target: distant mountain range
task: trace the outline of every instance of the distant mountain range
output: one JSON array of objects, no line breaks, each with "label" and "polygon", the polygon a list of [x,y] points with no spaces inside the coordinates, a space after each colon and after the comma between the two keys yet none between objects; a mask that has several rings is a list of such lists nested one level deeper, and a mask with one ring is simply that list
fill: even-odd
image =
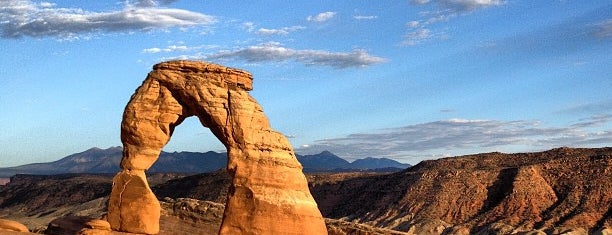
[{"label": "distant mountain range", "polygon": [[351,162],[339,157],[328,151],[324,151],[314,155],[297,155],[297,158],[304,168],[304,172],[317,172],[321,171],[326,172],[340,172],[348,170],[355,171],[353,170],[372,171],[387,171],[396,172],[410,167],[412,165],[401,163],[391,159],[385,158],[374,158],[370,157],[354,160],[356,161]]},{"label": "distant mountain range", "polygon": [[[119,165],[122,155],[122,147],[112,147],[107,149],[92,148],[80,153],[73,154],[53,162],[28,164],[20,166],[4,168],[0,168],[0,177],[10,177],[17,174],[35,174],[44,175],[70,173],[115,173],[120,170]],[[302,163],[305,172],[334,172],[357,171],[396,172],[411,166],[408,164],[403,164],[393,160],[385,158],[366,158],[357,160],[353,162],[349,162],[327,151],[313,155],[297,155],[298,161]],[[210,151],[205,153],[197,152],[162,152],[159,158],[156,162],[148,171],[150,173],[199,173],[210,172],[226,167],[227,161],[227,154]]]}]

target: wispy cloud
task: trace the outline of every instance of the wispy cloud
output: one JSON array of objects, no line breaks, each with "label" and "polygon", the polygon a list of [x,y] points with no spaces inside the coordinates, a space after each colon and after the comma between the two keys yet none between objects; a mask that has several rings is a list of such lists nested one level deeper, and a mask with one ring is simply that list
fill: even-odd
[{"label": "wispy cloud", "polygon": [[451,9],[444,9],[446,10],[430,11],[423,11],[418,14],[424,18],[422,23],[421,26],[425,26],[428,25],[442,22],[446,22],[458,16],[459,14],[455,11]]},{"label": "wispy cloud", "polygon": [[174,45],[166,48],[155,48],[157,47],[152,48],[148,48],[143,50],[143,53],[156,53],[165,52],[182,51],[186,51],[188,48],[185,46],[178,46]]},{"label": "wispy cloud", "polygon": [[441,10],[437,11],[425,11],[418,13],[423,19],[410,21],[405,24],[409,31],[405,34],[401,45],[406,46],[414,46],[436,38],[443,38],[444,32],[434,32],[430,26],[434,24],[447,21],[457,16],[458,14],[451,10]]},{"label": "wispy cloud", "polygon": [[262,28],[258,29],[256,33],[260,35],[268,36],[273,35],[287,35],[292,32],[304,29],[306,28],[302,26],[292,26],[290,27],[285,27],[277,29],[270,29]]},{"label": "wispy cloud", "polygon": [[255,23],[251,22],[245,22],[243,23],[242,24],[242,28],[243,28],[248,32],[253,32],[256,28]]},{"label": "wispy cloud", "polygon": [[177,1],[178,0],[136,0],[131,2],[129,1],[128,0],[127,4],[132,5],[139,7],[154,7],[160,5],[167,5]]},{"label": "wispy cloud", "polygon": [[253,32],[259,35],[265,36],[280,35],[288,35],[289,33],[301,30],[306,29],[306,27],[297,25],[295,26],[285,27],[273,29],[265,28],[261,28],[257,29],[257,25],[253,22],[245,22],[241,24],[241,27],[245,30],[250,33]]},{"label": "wispy cloud", "polygon": [[373,20],[378,18],[378,16],[372,15],[357,15],[353,16],[354,19],[361,20]]},{"label": "wispy cloud", "polygon": [[588,118],[581,119],[576,123],[572,125],[572,127],[583,128],[595,127],[608,123],[612,122],[612,114],[604,114],[600,115],[594,115]]},{"label": "wispy cloud", "polygon": [[594,31],[595,36],[602,38],[612,38],[612,19],[607,19],[597,24],[597,26],[595,32]]},{"label": "wispy cloud", "polygon": [[370,55],[366,51],[357,49],[350,52],[333,52],[321,50],[300,50],[285,47],[279,43],[273,42],[233,50],[223,51],[199,57],[208,60],[243,60],[250,63],[269,62],[275,62],[294,61],[311,66],[327,66],[339,69],[355,67],[365,67],[385,62],[386,59]]},{"label": "wispy cloud", "polygon": [[[37,3],[27,0],[2,0],[0,4],[0,35],[5,38],[38,37],[57,37],[65,39],[71,39],[78,38],[84,34],[149,30],[177,27],[186,27],[200,25],[209,25],[215,22],[215,17],[195,12],[179,9],[155,7],[158,1],[146,1],[128,2],[122,10],[103,12],[92,12],[77,8],[59,8],[53,3]],[[172,1],[161,1],[165,3]]]},{"label": "wispy cloud", "polygon": [[420,4],[435,3],[441,6],[441,7],[448,8],[460,11],[469,11],[481,8],[484,8],[494,6],[502,5],[506,1],[500,0],[411,0],[412,3],[416,4]]},{"label": "wispy cloud", "polygon": [[441,9],[433,11],[423,11],[419,13],[419,19],[409,21],[405,24],[409,30],[405,35],[401,45],[406,46],[414,46],[436,38],[446,38],[446,33],[443,31],[437,30],[432,26],[436,24],[449,21],[454,18],[462,15],[466,15],[475,10],[504,4],[505,0],[411,0],[412,4],[423,5],[432,3],[438,5]]},{"label": "wispy cloud", "polygon": [[451,119],[382,130],[371,133],[352,134],[345,137],[321,140],[307,146],[296,149],[297,152],[312,153],[328,150],[348,158],[359,158],[371,156],[379,156],[394,157],[398,159],[416,158],[420,160],[443,154],[450,154],[455,155],[492,149],[511,149],[518,147],[525,149],[538,150],[561,146],[586,146],[594,144],[609,144],[612,140],[612,130],[596,131],[588,131],[587,128],[612,122],[612,115],[606,116],[596,116],[586,119],[582,119],[579,123],[566,127],[544,127],[539,121],[527,121],[523,120],[515,121],[480,120]]},{"label": "wispy cloud", "polygon": [[574,105],[559,111],[560,113],[579,114],[599,115],[612,111],[612,99],[608,99],[610,100],[604,100],[596,102],[585,103]]},{"label": "wispy cloud", "polygon": [[404,37],[404,40],[402,41],[402,45],[413,46],[421,43],[431,38],[432,36],[431,32],[429,29],[425,28],[420,28],[407,33]]},{"label": "wispy cloud", "polygon": [[416,28],[420,26],[422,24],[418,21],[408,21],[410,22],[406,23],[406,26],[410,28]]},{"label": "wispy cloud", "polygon": [[185,45],[169,45],[168,47],[162,48],[155,47],[143,49],[142,53],[152,54],[164,52],[166,53],[175,52],[179,52],[192,51],[204,49],[211,49],[219,47],[216,45],[206,45],[194,46],[190,47]]},{"label": "wispy cloud", "polygon": [[308,21],[317,22],[324,22],[329,20],[334,17],[337,13],[335,12],[325,12],[312,16],[308,16],[307,19]]}]

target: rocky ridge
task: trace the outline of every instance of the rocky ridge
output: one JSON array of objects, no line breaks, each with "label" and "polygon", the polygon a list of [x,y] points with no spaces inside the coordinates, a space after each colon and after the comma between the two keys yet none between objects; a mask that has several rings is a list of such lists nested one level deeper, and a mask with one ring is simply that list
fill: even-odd
[{"label": "rocky ridge", "polygon": [[493,224],[498,227],[502,225],[514,232],[524,232],[536,230],[549,231],[557,227],[582,228],[592,231],[612,226],[612,165],[612,148],[585,149],[560,148],[544,152],[511,154],[491,153],[425,161],[405,171],[393,174],[354,178],[343,181],[313,185],[312,191],[324,216],[369,224],[376,227],[382,227],[405,231],[433,221],[441,226],[444,232],[461,231],[472,233],[490,229]]},{"label": "rocky ridge", "polygon": [[[610,182],[611,174],[612,148],[586,149],[559,148],[544,152],[512,154],[490,153],[427,161],[403,172],[391,174],[359,173],[321,174],[308,175],[310,189],[323,214],[332,220],[326,220],[327,228],[332,234],[330,226],[342,227],[345,234],[378,234],[371,229],[384,229],[411,234],[609,234],[612,223],[610,198],[612,194]],[[86,193],[98,187],[110,190],[110,176],[96,184],[96,178],[90,179],[81,175],[69,176],[20,176],[0,190],[0,218],[10,218],[26,224],[32,231],[37,228],[27,221],[48,218],[46,223],[56,218],[91,215],[95,218],[104,212],[105,198],[97,199],[94,194]],[[222,205],[230,183],[229,175],[224,171],[171,179],[152,187],[162,204],[161,229],[167,226],[198,226],[191,217],[200,214],[190,211],[178,213],[167,208],[210,208],[205,200],[210,201],[210,205]],[[68,193],[87,195],[84,203],[73,203],[64,200],[65,204],[57,204],[53,207],[46,207],[47,203],[37,203],[48,197],[48,201],[60,200]],[[198,198],[202,200],[184,199],[193,206],[167,206],[185,196]],[[17,192],[27,193],[36,187],[39,193],[26,196]],[[70,192],[58,190],[57,185],[70,188]],[[86,187],[74,187],[88,182],[93,184]],[[357,232],[357,228],[365,229],[371,233]],[[4,205],[3,201],[14,201],[10,206]],[[195,211],[216,211],[212,209],[199,209]],[[71,178],[82,177],[79,181]]]}]

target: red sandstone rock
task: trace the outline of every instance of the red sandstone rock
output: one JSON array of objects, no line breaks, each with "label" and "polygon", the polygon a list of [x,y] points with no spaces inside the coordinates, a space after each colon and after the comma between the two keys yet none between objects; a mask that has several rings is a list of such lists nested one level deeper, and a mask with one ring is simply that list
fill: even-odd
[{"label": "red sandstone rock", "polygon": [[5,231],[24,232],[29,232],[29,229],[24,225],[18,222],[10,220],[2,219],[0,219],[0,231]]},{"label": "red sandstone rock", "polygon": [[150,191],[143,172],[155,162],[162,148],[169,140],[175,127],[188,117],[196,116],[228,149],[228,170],[233,178],[221,228],[219,234],[327,234],[324,221],[309,191],[306,179],[291,147],[284,135],[271,129],[262,108],[248,92],[252,87],[252,77],[248,72],[207,63],[188,61],[172,61],[157,64],[132,97],[125,110],[121,127],[121,138],[124,146],[120,172],[115,179],[110,201],[108,218],[112,228],[121,231],[153,234],[159,232],[159,205],[153,202],[154,196]]},{"label": "red sandstone rock", "polygon": [[117,174],[113,180],[113,189],[109,200],[108,215],[108,220],[113,230],[135,233],[156,234],[159,232],[160,206],[159,202],[149,187],[143,170],[124,170]]}]

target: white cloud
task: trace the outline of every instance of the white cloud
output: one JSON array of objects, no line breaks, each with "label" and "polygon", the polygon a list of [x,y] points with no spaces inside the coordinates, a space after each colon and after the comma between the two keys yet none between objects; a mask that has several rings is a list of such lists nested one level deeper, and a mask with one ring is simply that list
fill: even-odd
[{"label": "white cloud", "polygon": [[175,27],[186,27],[200,25],[209,25],[215,22],[215,17],[180,9],[166,8],[159,8],[151,6],[140,7],[136,5],[146,5],[150,1],[140,1],[135,5],[127,4],[122,10],[103,12],[91,12],[76,8],[57,8],[55,4],[46,2],[38,4],[28,0],[2,0],[0,4],[0,33],[3,38],[38,37],[78,38],[84,34],[128,31],[163,29]]},{"label": "white cloud", "polygon": [[42,2],[38,5],[43,8],[48,8],[55,7],[56,5],[56,4],[48,2]]},{"label": "white cloud", "polygon": [[233,60],[235,59],[244,60],[250,63],[265,62],[273,62],[294,61],[312,66],[328,66],[339,69],[354,67],[364,67],[385,62],[386,60],[383,58],[370,55],[364,50],[354,50],[350,52],[332,52],[320,50],[300,50],[284,47],[278,43],[267,43],[229,51],[222,51],[201,57],[207,60]]},{"label": "white cloud", "polygon": [[518,148],[533,151],[563,146],[580,147],[587,147],[595,145],[609,145],[612,141],[612,130],[606,130],[588,131],[589,128],[603,125],[612,122],[612,115],[601,115],[581,120],[577,123],[568,127],[543,127],[539,121],[511,121],[454,119],[431,122],[381,130],[370,133],[353,134],[340,138],[319,140],[309,146],[296,149],[298,152],[307,154],[316,153],[327,150],[348,158],[379,157],[386,157],[405,158],[416,157],[420,159],[443,153],[450,153],[454,155],[504,149],[511,150]]},{"label": "white cloud", "polygon": [[413,46],[421,43],[431,38],[432,36],[431,31],[428,29],[424,28],[420,28],[410,32],[406,34],[402,43],[402,45],[411,46]]},{"label": "white cloud", "polygon": [[420,26],[420,22],[418,21],[408,21],[410,22],[406,23],[406,26],[411,28],[415,28]]},{"label": "white cloud", "polygon": [[178,46],[176,45],[172,45],[165,48],[164,49],[158,48],[151,48],[145,49],[144,48],[143,53],[152,53],[167,52],[182,51],[186,51],[190,49],[186,46],[182,45]]},{"label": "white cloud", "polygon": [[412,0],[411,2],[415,4],[426,4],[432,2],[434,2],[443,7],[455,10],[462,11],[469,11],[481,8],[491,7],[492,6],[496,6],[504,4],[505,0]]},{"label": "white cloud", "polygon": [[308,21],[319,22],[324,22],[329,20],[334,17],[337,13],[335,12],[322,12],[324,13],[320,13],[314,16],[308,16],[307,19]]},{"label": "white cloud", "polygon": [[248,31],[246,32],[251,32],[255,30],[256,27],[254,23],[252,22],[246,22],[242,24],[242,27],[246,29]]},{"label": "white cloud", "polygon": [[371,15],[366,16],[364,15],[357,15],[353,16],[354,19],[361,20],[371,20],[379,18],[377,17],[379,16]]},{"label": "white cloud", "polygon": [[306,28],[302,26],[293,26],[291,27],[285,27],[278,29],[272,29],[260,28],[256,33],[260,35],[270,36],[271,35],[286,35],[292,32],[304,29]]},{"label": "white cloud", "polygon": [[158,53],[162,51],[162,49],[158,48],[146,48],[148,49],[144,49],[143,52],[144,53]]},{"label": "white cloud", "polygon": [[191,47],[183,45],[171,45],[164,48],[160,48],[156,47],[143,49],[142,53],[152,54],[164,52],[167,53],[172,52],[176,52],[193,51],[203,49],[212,49],[217,47],[219,46],[213,45],[207,45],[193,46]]}]

